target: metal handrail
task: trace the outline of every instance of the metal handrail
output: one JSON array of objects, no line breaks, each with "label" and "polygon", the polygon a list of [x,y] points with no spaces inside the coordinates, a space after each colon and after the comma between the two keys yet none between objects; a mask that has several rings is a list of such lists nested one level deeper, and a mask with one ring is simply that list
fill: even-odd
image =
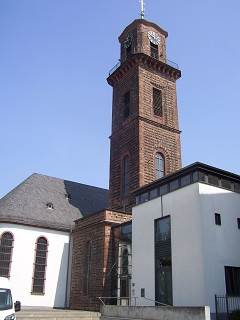
[{"label": "metal handrail", "polygon": [[[135,300],[135,307],[136,305],[136,299],[139,299],[139,297],[98,297],[98,298],[104,306],[106,306],[105,301],[104,303],[105,299],[116,299],[118,302],[118,300],[122,300],[123,299],[128,300],[128,302],[132,300]],[[163,306],[170,307],[170,305],[162,303],[158,301],[155,301],[155,300],[144,297],[142,297],[140,298],[156,303],[154,304],[158,304]],[[104,302],[103,300],[104,298]]]},{"label": "metal handrail", "polygon": [[132,300],[135,300],[135,306],[136,304],[136,299],[138,299],[138,297],[98,297],[98,298],[104,306],[106,306],[105,301],[104,303],[105,299],[116,299],[117,301],[120,300],[128,300],[128,302]]},{"label": "metal handrail", "polygon": [[171,306],[157,301],[155,301],[155,300],[144,297],[140,297],[145,299],[147,299],[145,300],[151,301],[157,304],[159,304],[165,306]]}]

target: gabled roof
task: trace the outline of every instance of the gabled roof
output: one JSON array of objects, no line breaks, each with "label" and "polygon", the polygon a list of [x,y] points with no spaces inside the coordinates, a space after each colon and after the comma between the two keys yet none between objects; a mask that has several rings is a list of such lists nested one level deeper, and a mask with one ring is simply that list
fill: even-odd
[{"label": "gabled roof", "polygon": [[[34,173],[0,200],[0,222],[8,222],[36,226],[53,229],[68,230],[72,228],[75,220],[101,210],[107,208],[108,204],[108,190],[91,186],[38,174]],[[53,209],[49,208],[52,203]]]}]

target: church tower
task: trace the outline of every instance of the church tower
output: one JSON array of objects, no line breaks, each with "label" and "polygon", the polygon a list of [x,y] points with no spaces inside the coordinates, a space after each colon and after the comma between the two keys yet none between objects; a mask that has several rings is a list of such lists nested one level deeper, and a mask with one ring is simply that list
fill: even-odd
[{"label": "church tower", "polygon": [[164,176],[172,173],[181,168],[180,132],[178,122],[178,114],[176,92],[176,80],[180,78],[181,73],[176,64],[166,60],[166,40],[168,33],[155,24],[143,19],[137,19],[127,26],[119,37],[120,47],[120,61],[109,73],[108,82],[113,88],[112,113],[112,130],[110,138],[110,188],[109,208],[130,212],[135,202],[133,191]]}]

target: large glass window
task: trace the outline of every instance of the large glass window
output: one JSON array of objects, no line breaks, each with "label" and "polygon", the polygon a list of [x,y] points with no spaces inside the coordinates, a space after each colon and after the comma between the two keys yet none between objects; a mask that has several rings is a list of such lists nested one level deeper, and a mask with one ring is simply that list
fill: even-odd
[{"label": "large glass window", "polygon": [[229,295],[240,295],[240,268],[238,267],[230,267],[226,266],[225,269],[226,288],[226,293]]},{"label": "large glass window", "polygon": [[159,152],[157,152],[155,156],[155,169],[156,179],[162,178],[164,175],[164,159],[163,155]]},{"label": "large glass window", "polygon": [[166,218],[159,219],[155,221],[155,284],[156,290],[155,294],[156,298],[156,301],[161,303],[164,305],[172,305],[173,301],[172,294],[172,272],[171,249],[171,230],[170,217],[164,217]]},{"label": "large glass window", "polygon": [[13,235],[9,232],[4,232],[1,237],[0,240],[0,276],[5,277],[9,277],[10,275],[10,270],[12,258],[13,240]]},{"label": "large glass window", "polygon": [[125,156],[123,160],[123,178],[122,176],[123,180],[123,196],[126,197],[129,195],[129,156]]},{"label": "large glass window", "polygon": [[40,294],[44,294],[45,287],[46,273],[48,245],[47,239],[45,237],[41,237],[37,239],[35,251],[36,251],[34,266],[34,273],[32,289],[32,293]]}]

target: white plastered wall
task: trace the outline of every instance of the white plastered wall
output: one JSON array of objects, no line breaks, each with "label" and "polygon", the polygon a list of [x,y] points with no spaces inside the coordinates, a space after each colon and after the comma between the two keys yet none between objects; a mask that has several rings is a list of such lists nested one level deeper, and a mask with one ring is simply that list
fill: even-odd
[{"label": "white plastered wall", "polygon": [[[240,218],[240,194],[227,190],[204,184],[200,184],[199,186],[203,239],[204,264],[206,291],[206,299],[214,313],[215,307],[215,302],[214,298],[215,294],[222,295],[226,293],[225,274],[225,266],[240,267],[240,256],[239,252],[240,234],[240,230],[238,229],[237,218]],[[221,225],[215,225],[215,213],[219,213],[221,216]]]},{"label": "white plastered wall", "polygon": [[[163,196],[147,202],[133,208],[133,268],[132,283],[134,283],[132,295],[140,297],[141,288],[145,288],[145,296],[151,300],[155,300],[154,232],[154,220],[170,214],[171,220],[173,296],[173,306],[200,306],[207,305],[211,306],[211,312],[215,312],[214,294],[225,294],[225,281],[224,266],[235,266],[240,267],[240,258],[238,247],[240,240],[240,231],[237,227],[237,219],[240,215],[240,194],[212,186],[200,183],[196,183],[167,194]],[[137,299],[138,305],[155,305],[151,301],[144,299]],[[222,226],[215,225],[215,212],[221,214]]]},{"label": "white plastered wall", "polygon": [[[7,231],[12,233],[14,237],[12,260],[10,276],[10,280],[15,299],[21,301],[23,306],[33,306],[56,307],[64,307],[66,298],[66,287],[68,267],[69,235],[69,233],[25,226],[10,224],[0,224],[0,236],[3,232]],[[31,294],[33,270],[33,266],[35,254],[35,247],[36,239],[41,236],[47,237],[48,243],[48,250],[46,274],[45,291],[45,295],[35,295]]]}]

